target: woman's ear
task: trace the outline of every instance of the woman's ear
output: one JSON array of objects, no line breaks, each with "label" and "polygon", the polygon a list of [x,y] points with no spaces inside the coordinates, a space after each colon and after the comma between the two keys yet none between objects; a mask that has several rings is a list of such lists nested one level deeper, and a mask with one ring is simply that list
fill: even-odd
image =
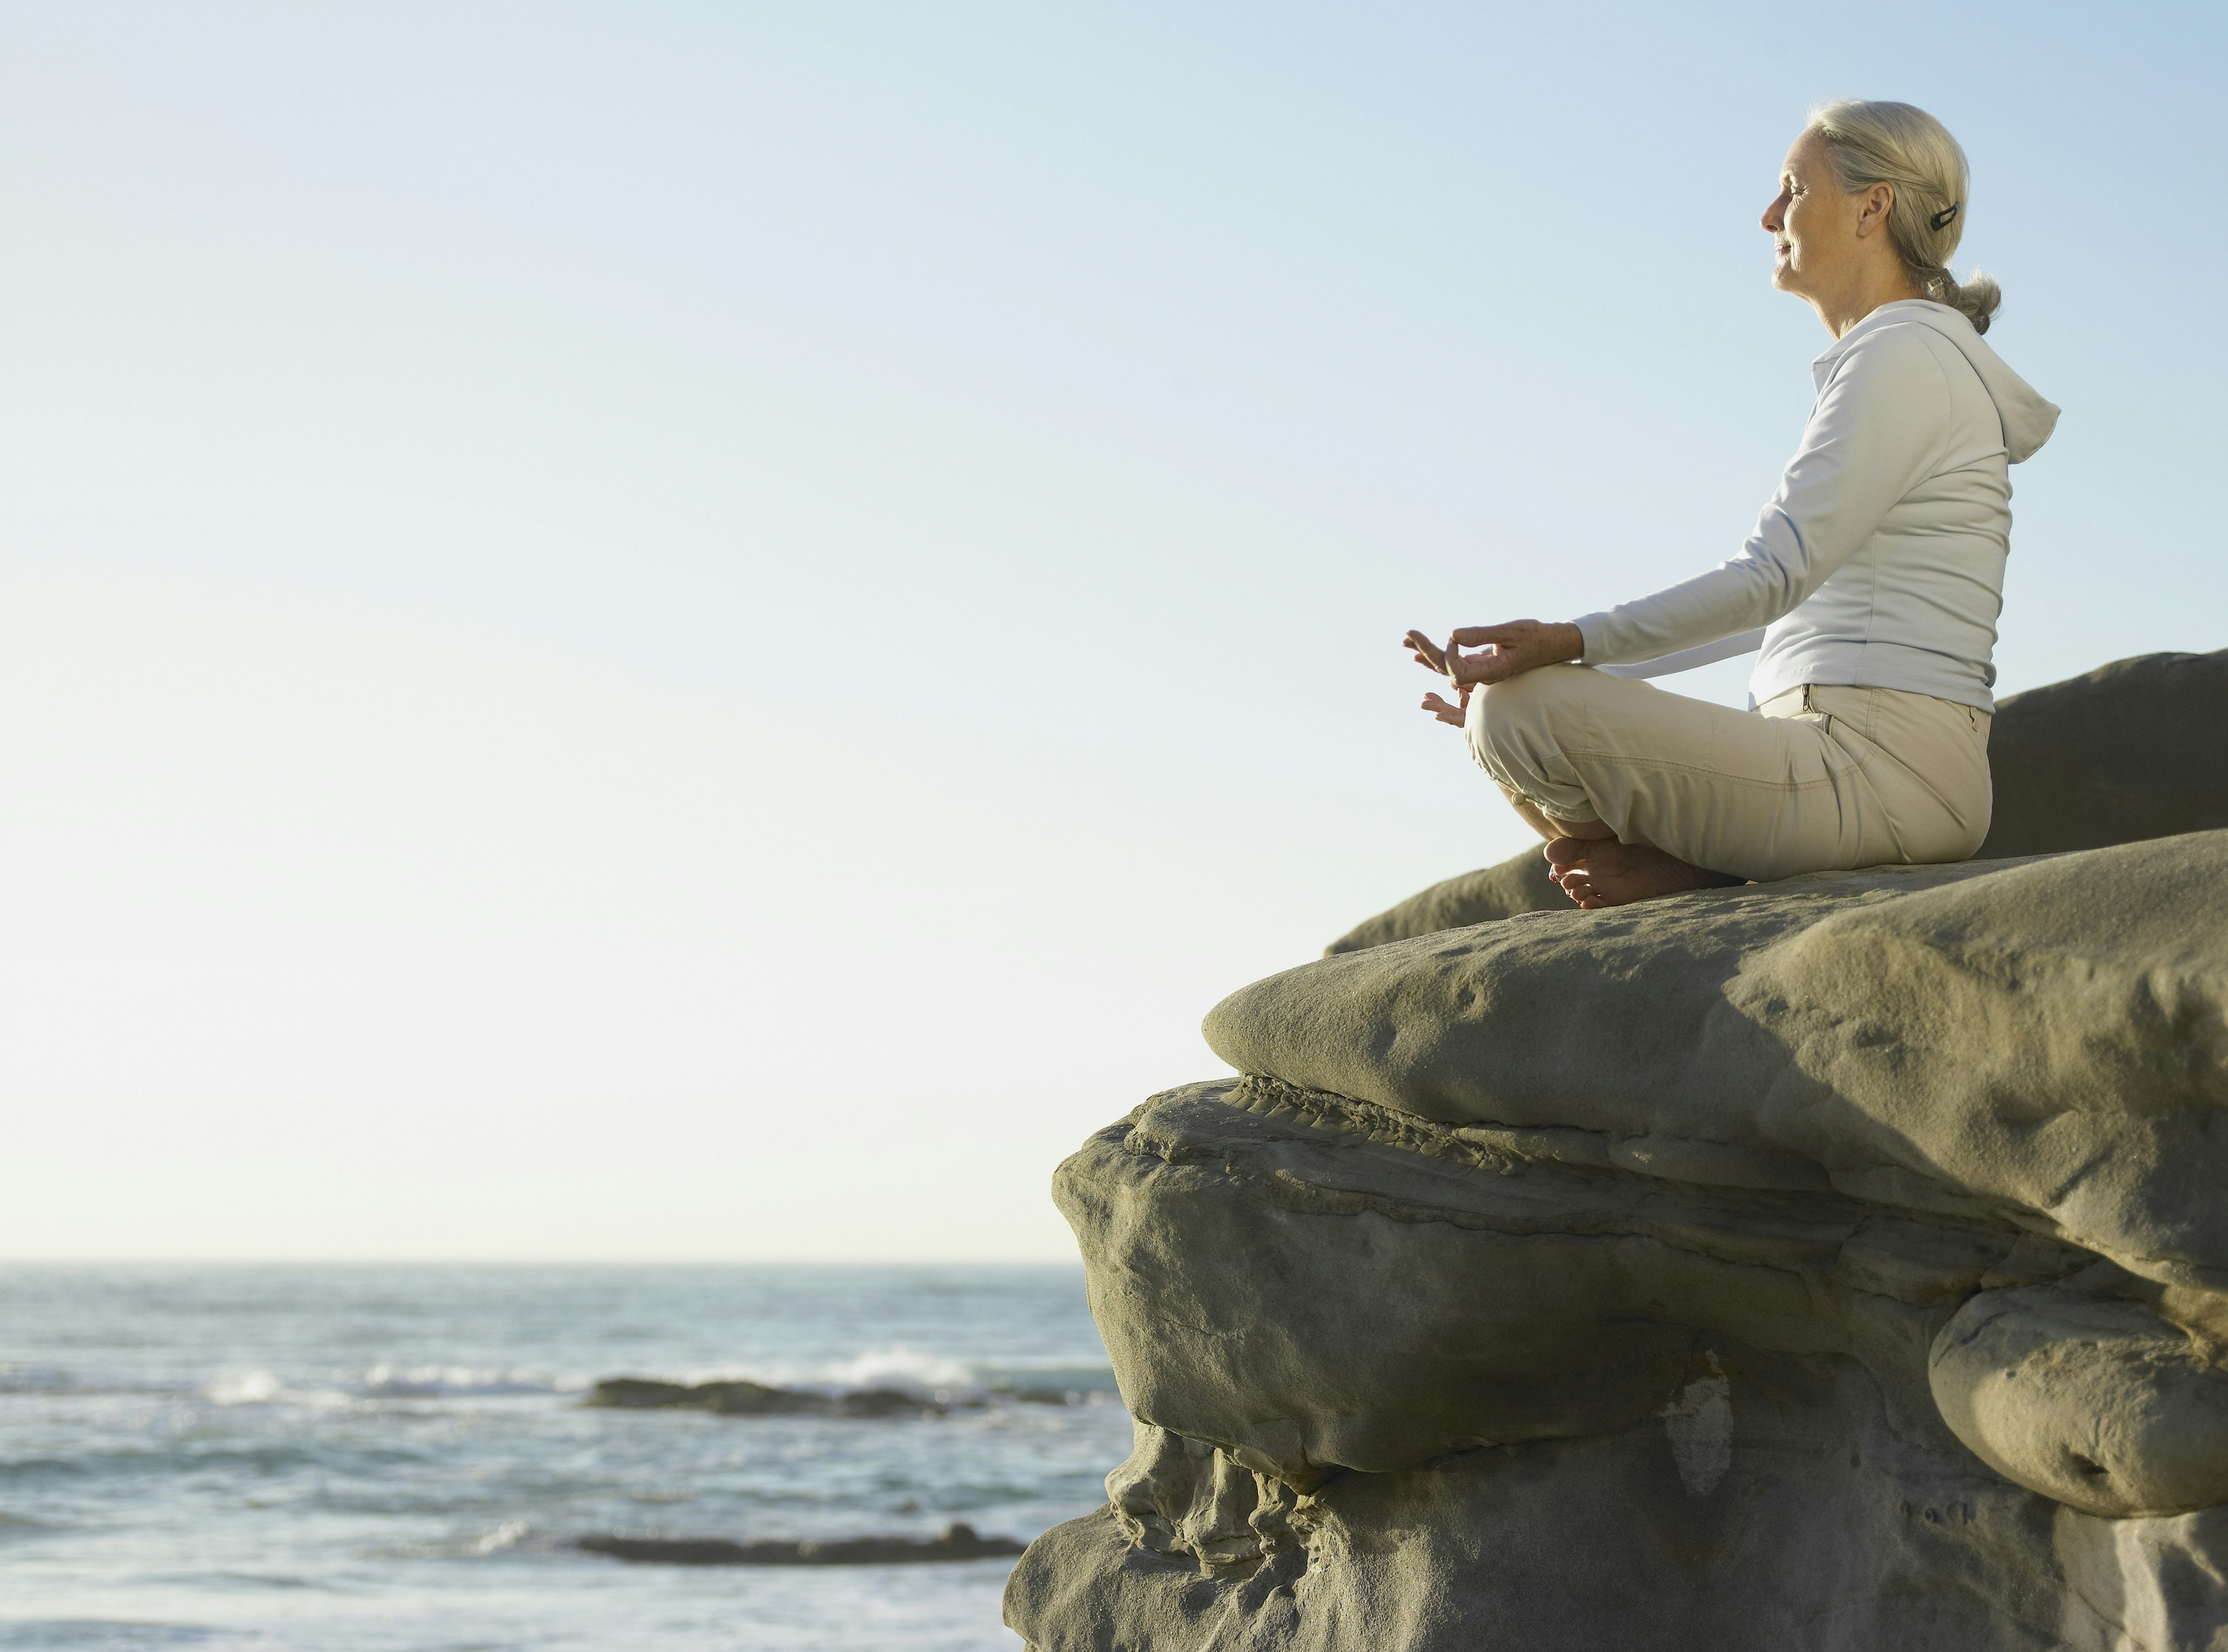
[{"label": "woman's ear", "polygon": [[1895,200],[1894,185],[1884,182],[1873,184],[1865,191],[1857,225],[1857,235],[1861,238],[1885,228]]}]

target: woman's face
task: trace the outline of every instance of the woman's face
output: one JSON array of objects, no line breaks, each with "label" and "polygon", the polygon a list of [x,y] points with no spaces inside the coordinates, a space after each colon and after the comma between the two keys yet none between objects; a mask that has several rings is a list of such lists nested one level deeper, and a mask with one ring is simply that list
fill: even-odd
[{"label": "woman's face", "polygon": [[1761,224],[1774,237],[1776,257],[1773,284],[1783,291],[1814,299],[1833,291],[1846,279],[1850,266],[1866,249],[1867,191],[1853,195],[1842,192],[1828,158],[1825,139],[1807,129],[1791,147],[1783,163],[1780,192],[1762,215]]}]

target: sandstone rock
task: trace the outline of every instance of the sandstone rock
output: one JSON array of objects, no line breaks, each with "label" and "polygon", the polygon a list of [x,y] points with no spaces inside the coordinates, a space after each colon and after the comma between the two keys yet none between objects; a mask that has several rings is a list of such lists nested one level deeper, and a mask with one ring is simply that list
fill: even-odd
[{"label": "sandstone rock", "polygon": [[1534,913],[1330,957],[1242,989],[1207,1017],[1208,1041],[1244,1076],[1159,1095],[1064,1164],[1054,1193],[1079,1239],[1095,1313],[1139,1433],[1102,1512],[1040,1538],[1013,1574],[1008,1617],[1038,1652],[1069,1649],[1589,1652],[1610,1645],[1696,1652],[2228,1651],[2228,830],[2038,858],[1827,874],[1594,912]]},{"label": "sandstone rock", "polygon": [[2005,699],[1991,731],[1989,752],[1996,806],[1990,835],[1978,853],[1987,858],[2083,849],[2228,826],[2228,650],[2206,654],[2163,653],[2135,657]]},{"label": "sandstone rock", "polygon": [[1547,864],[1538,848],[1528,848],[1497,865],[1461,874],[1430,887],[1359,925],[1325,948],[1327,956],[1362,950],[1393,940],[1503,919],[1525,912],[1571,910],[1571,902],[1547,876]]},{"label": "sandstone rock", "polygon": [[1626,1156],[1669,1153],[1693,1180],[1773,1173],[1736,1167],[1799,1164],[1847,1194],[1916,1211],[1997,1216],[2098,1252],[2148,1279],[2208,1293],[2228,1286],[2228,832],[2209,832],[2035,861],[1821,874],[1587,913],[1537,914],[1326,958],[1241,989],[1207,1016],[1207,1041],[1233,1067],[1450,1122],[1591,1130]]},{"label": "sandstone rock", "polygon": [[1235,1563],[1135,1544],[1116,1508],[1053,1528],[1029,1546],[1008,1583],[1006,1620],[1037,1652],[2210,1652],[2228,1643],[2218,1557],[2228,1553],[2228,1510],[2167,1520],[2098,1521],[1907,1447],[1866,1393],[1860,1370],[1745,1367],[1730,1384],[1725,1466],[1711,1479],[1686,1473],[1671,1419],[1650,1419],[1615,1435],[1467,1452],[1398,1474],[1341,1476],[1279,1510],[1293,1545]]},{"label": "sandstone rock", "polygon": [[1975,1453],[2008,1478],[2088,1513],[2107,1515],[2186,1511],[2228,1502],[2228,1373],[2218,1362],[2218,1351],[2137,1303],[2110,1294],[2047,1286],[1977,1293],[1937,1336],[1930,1366],[1933,1393],[1946,1421]]},{"label": "sandstone rock", "polygon": [[[1994,859],[2083,849],[2228,826],[2228,650],[2208,654],[2156,654],[2116,662],[2080,676],[2007,697],[2000,703],[1989,740],[1995,816],[1979,858]],[[1506,861],[1437,883],[1356,926],[1326,949],[1335,954],[1535,911],[1569,910],[1536,849],[1527,849]]]},{"label": "sandstone rock", "polygon": [[1306,1491],[1338,1469],[1391,1472],[1480,1445],[1610,1432],[1653,1415],[1696,1376],[1697,1350],[1710,1335],[1776,1353],[1860,1358],[1879,1373],[1889,1399],[1951,1450],[1928,1393],[1929,1345],[1980,1285],[2034,1284],[2089,1268],[2094,1257],[2001,1222],[1914,1218],[1825,1191],[1801,1194],[1684,1183],[1597,1160],[1569,1141],[1434,1126],[1383,1108],[1252,1078],[1168,1092],[1093,1139],[1060,1169],[1054,1194],[1081,1242],[1094,1311],[1132,1415],[1223,1450],[1238,1463]]},{"label": "sandstone rock", "polygon": [[2116,1335],[2179,1336],[2137,1299],[2148,1287],[2084,1251],[1997,1217],[1905,1212],[1835,1192],[1682,1181],[1578,1131],[1455,1127],[1258,1077],[1170,1092],[1092,1140],[1061,1169],[1055,1191],[1082,1244],[1095,1313],[1137,1424],[1137,1451],[1109,1477],[1110,1508],[1040,1537],[1008,1585],[1008,1620],[1036,1649],[1450,1652],[1504,1645],[1545,1652],[1629,1646],[1691,1652],[1949,1652],[2228,1646],[2228,1509],[2162,1520],[2103,1521],[2023,1488],[1967,1450],[1931,1398],[1974,1300],[2018,1306],[2041,1291],[2116,1308]]}]

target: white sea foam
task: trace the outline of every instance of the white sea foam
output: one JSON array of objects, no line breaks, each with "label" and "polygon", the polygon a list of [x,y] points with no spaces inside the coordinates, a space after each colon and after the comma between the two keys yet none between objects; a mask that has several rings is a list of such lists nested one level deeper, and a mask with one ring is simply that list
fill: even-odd
[{"label": "white sea foam", "polygon": [[267,1404],[275,1400],[286,1390],[277,1374],[263,1367],[251,1367],[223,1373],[208,1381],[202,1393],[213,1403],[222,1405]]},{"label": "white sea foam", "polygon": [[381,1362],[368,1368],[359,1379],[331,1386],[300,1386],[265,1367],[251,1367],[222,1371],[202,1385],[200,1392],[209,1402],[221,1405],[276,1405],[332,1409],[388,1400],[500,1398],[579,1393],[589,1385],[583,1378],[554,1378],[537,1372],[477,1369],[458,1366],[399,1367]]},{"label": "white sea foam", "polygon": [[514,1546],[528,1535],[531,1529],[530,1523],[522,1519],[505,1522],[469,1545],[469,1552],[479,1555],[492,1554]]},{"label": "white sea foam", "polygon": [[816,1380],[840,1392],[884,1389],[942,1397],[978,1393],[982,1391],[971,1367],[900,1347],[863,1353],[851,1361],[823,1367],[816,1375]]},{"label": "white sea foam", "polygon": [[690,1384],[742,1380],[777,1387],[833,1395],[877,1390],[891,1390],[944,1402],[985,1398],[989,1389],[975,1369],[964,1363],[899,1346],[862,1353],[848,1360],[810,1366],[731,1365],[693,1369],[673,1374],[671,1380]]},{"label": "white sea foam", "polygon": [[383,1361],[367,1369],[361,1380],[364,1395],[378,1399],[418,1398],[498,1397],[579,1392],[590,1385],[583,1379],[552,1376],[534,1371],[476,1369],[461,1366],[398,1367]]}]

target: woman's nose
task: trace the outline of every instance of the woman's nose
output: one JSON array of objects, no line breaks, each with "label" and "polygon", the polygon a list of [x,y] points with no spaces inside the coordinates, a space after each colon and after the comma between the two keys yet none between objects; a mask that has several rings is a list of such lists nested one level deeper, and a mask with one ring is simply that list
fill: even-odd
[{"label": "woman's nose", "polygon": [[1760,224],[1766,231],[1777,234],[1782,227],[1783,210],[1789,198],[1783,191],[1769,203],[1760,218]]}]

